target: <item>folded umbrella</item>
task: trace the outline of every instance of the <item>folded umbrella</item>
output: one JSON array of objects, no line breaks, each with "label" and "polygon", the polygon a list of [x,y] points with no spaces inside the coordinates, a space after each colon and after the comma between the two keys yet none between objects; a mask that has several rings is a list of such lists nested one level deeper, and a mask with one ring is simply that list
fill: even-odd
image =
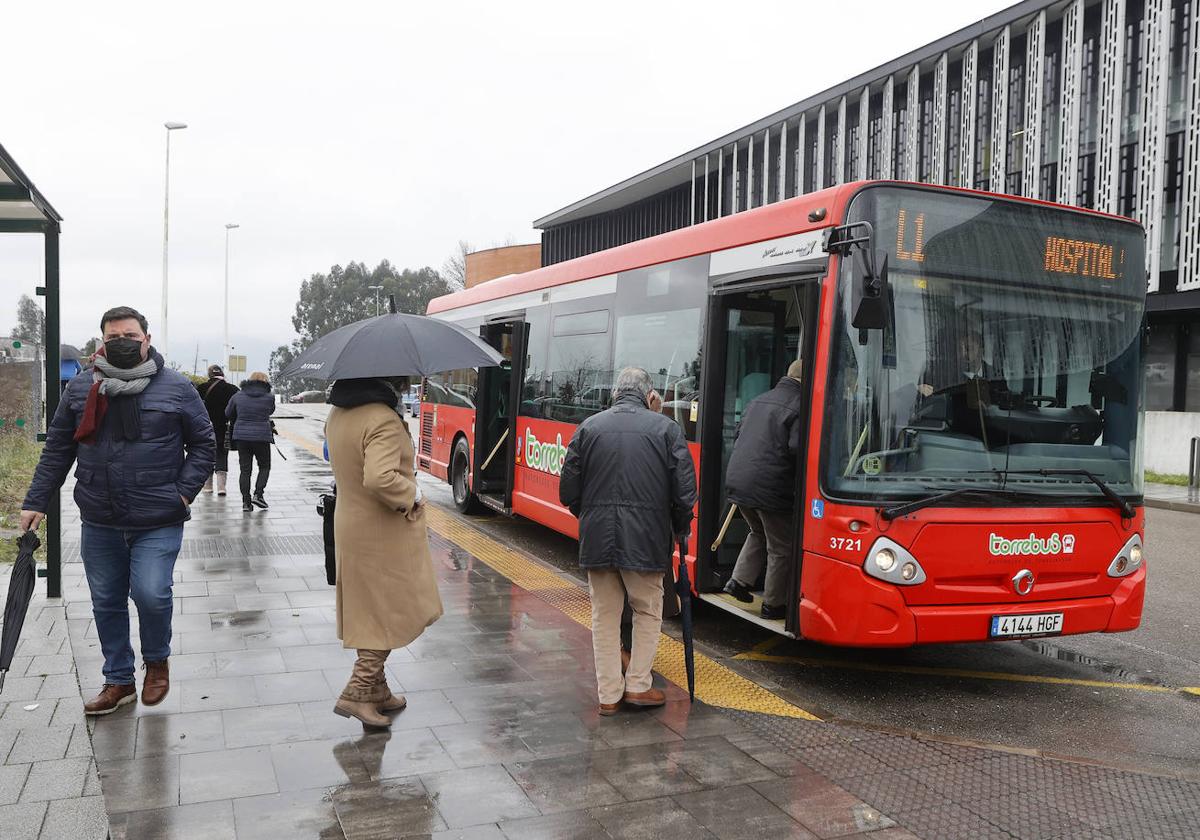
[{"label": "folded umbrella", "polygon": [[503,356],[478,336],[455,324],[426,316],[393,312],[348,325],[319,338],[281,373],[282,377],[299,377],[326,380],[396,376],[423,376],[455,369],[498,366]]},{"label": "folded umbrella", "polygon": [[686,560],[687,552],[687,541],[685,536],[678,541],[679,557],[678,573],[675,584],[675,589],[679,597],[681,623],[684,648],[685,666],[690,700],[695,701],[695,675],[692,609],[692,595]]},{"label": "folded umbrella", "polygon": [[34,589],[36,577],[34,553],[41,544],[36,533],[31,530],[21,534],[17,541],[18,554],[11,571],[2,625],[0,625],[0,691],[2,691],[6,675],[10,669]]}]

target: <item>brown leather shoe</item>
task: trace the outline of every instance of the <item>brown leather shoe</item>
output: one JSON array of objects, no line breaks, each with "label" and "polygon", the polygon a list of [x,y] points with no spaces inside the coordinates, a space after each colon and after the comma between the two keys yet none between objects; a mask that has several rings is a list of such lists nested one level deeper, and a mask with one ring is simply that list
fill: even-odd
[{"label": "brown leather shoe", "polygon": [[622,648],[620,652],[621,664],[621,671],[623,675],[627,672],[630,662],[631,656],[630,652]]},{"label": "brown leather shoe", "polygon": [[334,713],[340,716],[348,718],[352,717],[357,719],[366,726],[378,728],[389,728],[392,723],[391,719],[379,713],[376,703],[371,702],[354,701],[338,698],[334,708]]},{"label": "brown leather shoe", "polygon": [[131,684],[125,685],[105,684],[99,694],[84,705],[85,716],[99,716],[111,714],[124,705],[136,702],[137,698],[136,687]]},{"label": "brown leather shoe", "polygon": [[630,705],[640,707],[655,707],[665,705],[665,695],[663,691],[652,688],[646,691],[635,693],[628,692],[624,693],[623,702]]},{"label": "brown leather shoe", "polygon": [[598,707],[598,714],[602,716],[613,716],[618,712],[620,704],[619,702],[617,703],[600,703]]},{"label": "brown leather shoe", "polygon": [[143,682],[141,701],[146,706],[155,706],[162,702],[168,694],[170,685],[168,659],[156,662],[144,662],[145,675]]}]

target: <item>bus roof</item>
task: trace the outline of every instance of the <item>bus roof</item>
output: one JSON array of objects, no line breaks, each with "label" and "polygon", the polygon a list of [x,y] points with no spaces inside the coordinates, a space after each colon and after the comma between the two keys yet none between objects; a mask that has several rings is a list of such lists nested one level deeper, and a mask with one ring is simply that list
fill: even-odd
[{"label": "bus roof", "polygon": [[[898,181],[859,181],[845,184],[639,240],[520,274],[510,275],[485,282],[471,288],[435,298],[428,305],[427,313],[431,315],[493,300],[698,255],[832,226],[842,222],[850,199],[861,189],[871,184],[890,184],[982,196],[1045,206],[1063,207],[1038,200],[953,187]],[[1073,207],[1072,210],[1129,222],[1126,218]],[[819,219],[810,220],[810,212],[825,209]]]}]

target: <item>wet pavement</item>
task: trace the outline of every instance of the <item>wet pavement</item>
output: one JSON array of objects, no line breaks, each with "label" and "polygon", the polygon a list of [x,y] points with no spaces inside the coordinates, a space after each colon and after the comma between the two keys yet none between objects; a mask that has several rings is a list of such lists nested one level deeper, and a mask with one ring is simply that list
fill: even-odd
[{"label": "wet pavement", "polygon": [[[432,518],[431,546],[447,615],[410,646],[393,654],[387,669],[394,688],[410,701],[389,732],[368,732],[331,712],[354,657],[334,637],[333,589],[326,585],[314,506],[316,489],[327,482],[328,468],[298,445],[284,444],[289,461],[277,462],[267,494],[272,510],[244,515],[234,497],[198,499],[176,570],[177,600],[171,694],[159,708],[130,707],[89,723],[112,838],[445,838],[840,837],[1194,837],[1200,834],[1200,783],[872,729],[688,702],[681,688],[655,676],[671,700],[662,710],[598,717],[589,636],[576,611],[583,594],[573,580],[445,512]],[[65,613],[83,696],[91,696],[100,682],[100,655],[77,554],[65,568]],[[0,837],[83,836],[22,830],[0,810]],[[80,699],[67,692],[54,711],[78,719]]]}]

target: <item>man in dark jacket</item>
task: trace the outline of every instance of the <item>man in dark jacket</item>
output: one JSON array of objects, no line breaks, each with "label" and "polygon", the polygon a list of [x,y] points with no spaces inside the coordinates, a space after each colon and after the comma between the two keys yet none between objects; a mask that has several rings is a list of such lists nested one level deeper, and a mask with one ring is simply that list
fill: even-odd
[{"label": "man in dark jacket", "polygon": [[766,565],[766,575],[761,613],[764,618],[779,619],[786,615],[788,573],[792,555],[796,471],[804,447],[801,440],[803,389],[801,384],[802,362],[796,359],[775,387],[752,400],[744,409],[726,473],[727,496],[739,509],[750,530],[724,591],[745,602],[752,601],[751,589]]},{"label": "man in dark jacket", "polygon": [[[665,416],[647,409],[652,384],[648,374],[637,367],[620,371],[614,389],[614,406],[586,419],[576,431],[568,447],[560,478],[560,500],[579,520],[579,563],[588,573],[592,606],[592,623],[600,715],[613,715],[622,701],[633,706],[658,706],[665,701],[663,692],[652,688],[651,670],[661,628],[665,568],[669,567],[676,538],[688,534],[696,493],[693,463],[680,427]],[[633,613],[633,638],[629,667],[622,677],[619,632],[621,613],[626,595]]]},{"label": "man in dark jacket", "polygon": [[136,699],[134,672],[135,660],[130,641],[128,599],[137,605],[145,673],[142,703],[158,705],[168,693],[174,564],[182,543],[183,523],[190,518],[190,505],[213,468],[215,445],[211,424],[196,389],[184,375],[164,367],[164,358],[151,346],[146,319],[132,308],[120,307],[105,312],[100,322],[105,344],[94,359],[94,367],[70,380],[48,430],[45,446],[21,512],[21,530],[38,527],[53,495],[61,488],[73,462],[77,462],[74,497],[82,518],[81,551],[104,661],[102,692],[83,706],[87,715],[104,715]]},{"label": "man in dark jacket", "polygon": [[197,388],[204,403],[214,430],[216,445],[216,457],[215,472],[204,485],[204,490],[211,492],[215,487],[218,496],[225,496],[227,491],[228,453],[225,440],[227,424],[227,420],[225,412],[231,398],[238,392],[238,388],[225,380],[222,367],[215,364],[207,369],[208,380]]}]

